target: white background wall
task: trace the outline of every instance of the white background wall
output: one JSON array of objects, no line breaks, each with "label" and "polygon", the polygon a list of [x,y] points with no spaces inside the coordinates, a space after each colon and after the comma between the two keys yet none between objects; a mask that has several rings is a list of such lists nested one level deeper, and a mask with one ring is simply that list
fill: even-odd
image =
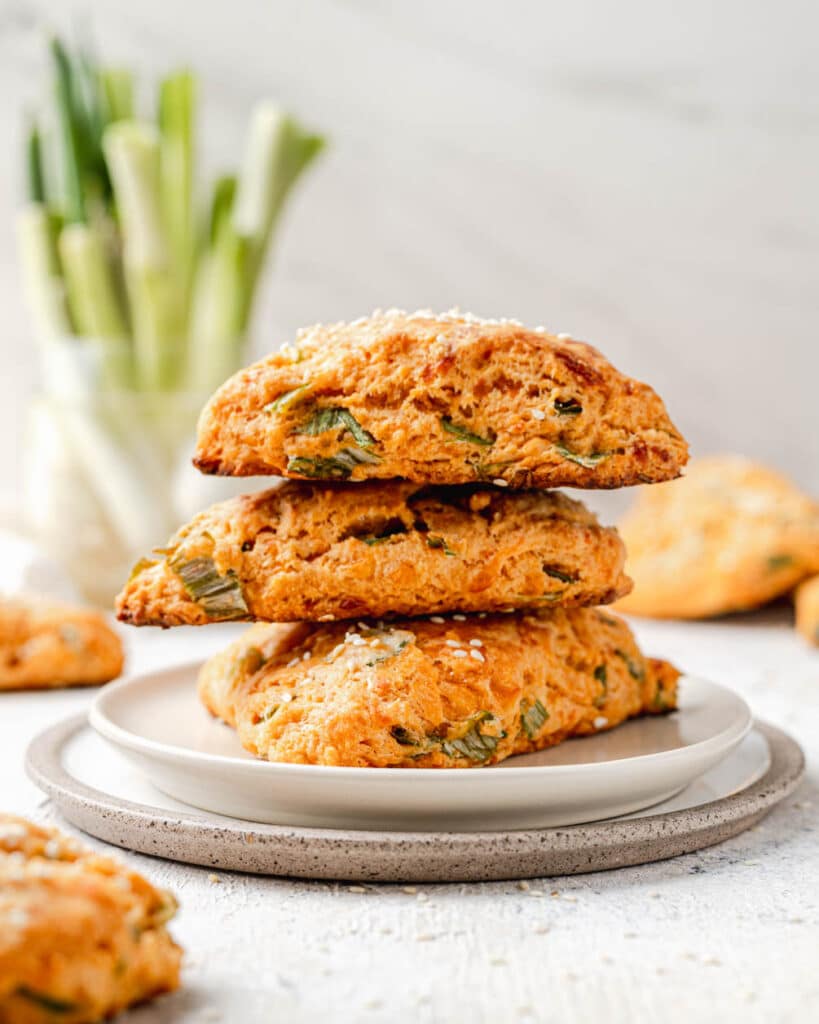
[{"label": "white background wall", "polygon": [[82,4],[7,0],[0,5],[0,303],[2,318],[0,418],[4,471],[0,492],[13,493],[20,467],[21,417],[37,378],[15,264],[13,215],[20,193],[20,114],[43,78],[43,26],[88,16],[106,57],[143,67],[147,76],[186,60],[203,76],[207,109],[205,157],[211,169],[236,163],[248,107],[255,98],[270,93],[333,137],[333,147],[292,205],[259,313],[256,344],[261,353],[305,322],[358,316],[376,306],[460,306],[485,315],[509,315],[592,340],[622,368],[654,384],[697,452],[730,448],[771,460],[819,492],[819,78],[817,5],[812,1],[714,0],[594,2],[398,0],[229,0],[88,0]]}]

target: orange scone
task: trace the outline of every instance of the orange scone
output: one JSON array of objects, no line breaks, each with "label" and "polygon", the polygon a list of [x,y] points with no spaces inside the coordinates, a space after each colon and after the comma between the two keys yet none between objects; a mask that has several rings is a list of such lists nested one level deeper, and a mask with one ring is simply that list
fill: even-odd
[{"label": "orange scone", "polygon": [[32,597],[0,598],[0,689],[32,689],[103,683],[115,678],[122,671],[123,651],[119,638],[101,614],[91,609],[62,604],[49,599]]},{"label": "orange scone", "polygon": [[212,713],[235,725],[246,749],[268,760],[348,766],[395,767],[474,767],[614,727],[630,717],[674,709],[678,672],[667,663],[644,658],[624,621],[598,609],[556,609],[543,612],[402,619],[392,624],[258,625],[202,670],[199,695]]},{"label": "orange scone", "polygon": [[627,566],[635,584],[633,592],[619,604],[621,609],[633,614],[664,618],[701,618],[758,607],[791,590],[803,578],[819,571],[819,504],[774,471],[737,455],[702,458],[693,462],[682,479],[659,488],[645,488],[619,527],[627,548]]},{"label": "orange scone", "polygon": [[174,536],[158,561],[141,561],[117,601],[119,619],[136,624],[181,625],[236,618],[278,621],[343,619],[357,616],[414,615],[455,610],[497,610],[543,603],[603,604],[627,592],[631,583],[623,573],[624,548],[615,530],[603,528],[585,507],[557,492],[511,492],[480,485],[445,488],[394,481],[353,485],[313,484],[293,481],[274,489],[228,500],[200,514]]},{"label": "orange scone", "polygon": [[177,908],[173,897],[152,887],[146,880],[117,861],[96,854],[57,832],[8,815],[0,815],[0,1024],[90,1024],[178,986],[181,952],[164,927]]},{"label": "orange scone", "polygon": [[649,387],[621,373],[590,345],[509,320],[484,320],[454,312],[442,315],[388,311],[347,324],[319,325],[300,331],[295,342],[234,376],[216,392],[200,417],[195,463],[203,472],[233,475],[277,474],[291,477],[348,480],[403,478],[420,483],[456,484],[480,480],[517,488],[585,487],[608,488],[675,478],[687,459],[687,444],[671,421],[659,396]]},{"label": "orange scone", "polygon": [[797,587],[794,594],[794,600],[796,616],[796,627],[805,639],[810,643],[819,647],[819,574],[806,580]]}]

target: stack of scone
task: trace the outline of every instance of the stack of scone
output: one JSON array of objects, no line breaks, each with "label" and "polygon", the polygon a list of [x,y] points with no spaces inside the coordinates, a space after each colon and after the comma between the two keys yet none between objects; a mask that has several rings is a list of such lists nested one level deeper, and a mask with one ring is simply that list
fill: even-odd
[{"label": "stack of scone", "polygon": [[235,727],[247,750],[270,760],[350,766],[472,767],[610,728],[631,717],[675,708],[678,672],[665,662],[644,658],[624,621],[596,607],[629,592],[622,541],[581,505],[549,487],[611,488],[673,479],[687,459],[687,446],[652,389],[621,374],[588,345],[509,321],[482,321],[468,315],[388,312],[350,323],[304,329],[295,343],[234,376],[213,397],[201,416],[196,464],[205,472],[236,476],[271,474],[293,478],[273,489],[218,504],[186,524],[154,558],[140,561],[117,603],[122,621],[167,626],[246,618],[258,624],[204,667],[200,695],[212,713]]}]

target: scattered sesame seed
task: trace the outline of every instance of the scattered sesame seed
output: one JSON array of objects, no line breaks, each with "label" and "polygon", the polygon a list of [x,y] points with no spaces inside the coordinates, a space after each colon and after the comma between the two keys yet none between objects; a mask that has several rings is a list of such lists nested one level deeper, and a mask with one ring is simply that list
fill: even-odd
[{"label": "scattered sesame seed", "polygon": [[297,655],[288,662],[286,667],[290,668],[293,667],[299,663],[300,659]]},{"label": "scattered sesame seed", "polygon": [[459,613],[457,613],[452,615],[453,620],[457,621],[462,622],[466,621],[466,616]]},{"label": "scattered sesame seed", "polygon": [[210,882],[213,884],[219,884],[221,881],[220,877],[215,873],[211,873],[207,875],[209,883]]},{"label": "scattered sesame seed", "polygon": [[285,692],[281,694],[280,699],[282,703],[287,703],[292,702],[293,698],[293,694],[289,692]]},{"label": "scattered sesame seed", "polygon": [[428,895],[422,892],[419,892],[416,897],[418,902],[427,902],[429,898]]},{"label": "scattered sesame seed", "polygon": [[547,934],[550,930],[548,926],[544,925],[536,925],[533,930],[535,934]]},{"label": "scattered sesame seed", "polygon": [[487,616],[487,612],[481,612],[477,615],[479,619],[485,619]]},{"label": "scattered sesame seed", "polygon": [[347,888],[350,893],[363,894],[367,893],[368,891],[364,886],[356,885],[349,885]]},{"label": "scattered sesame seed", "polygon": [[357,624],[358,628],[362,630],[366,630],[369,628],[367,624],[361,621],[360,620]]},{"label": "scattered sesame seed", "polygon": [[546,333],[546,328],[542,325],[538,325],[533,329],[537,333]]},{"label": "scattered sesame seed", "polygon": [[433,941],[436,937],[430,933],[421,933],[416,936],[416,941],[421,942]]},{"label": "scattered sesame seed", "polygon": [[529,881],[522,880],[517,883],[517,888],[521,891],[529,891],[530,887]]},{"label": "scattered sesame seed", "polygon": [[44,853],[47,858],[52,859],[58,858],[60,853],[60,843],[55,839],[49,839],[44,846]]},{"label": "scattered sesame seed", "polygon": [[469,644],[474,647],[479,648],[483,647],[483,643],[479,638],[470,639]]},{"label": "scattered sesame seed", "polygon": [[546,413],[542,409],[536,408],[531,409],[531,414],[534,419],[541,421],[546,419]]},{"label": "scattered sesame seed", "polygon": [[534,898],[539,898],[544,895],[543,891],[538,889],[532,889],[529,891],[529,895]]},{"label": "scattered sesame seed", "polygon": [[572,335],[568,333],[558,333],[556,336],[558,340],[566,341],[568,340],[572,340]]},{"label": "scattered sesame seed", "polygon": [[476,649],[469,650],[470,657],[479,662],[484,663],[485,659],[484,655]]},{"label": "scattered sesame seed", "polygon": [[604,716],[599,716],[594,719],[593,724],[594,728],[601,729],[608,725],[608,719]]},{"label": "scattered sesame seed", "polygon": [[467,652],[462,649],[456,649],[452,652],[454,657],[463,658],[467,658]]},{"label": "scattered sesame seed", "polygon": [[430,621],[437,624],[445,624],[445,619],[441,616],[435,615],[430,617]]},{"label": "scattered sesame seed", "polygon": [[559,898],[560,894],[558,890],[552,890],[549,895],[553,898]]},{"label": "scattered sesame seed", "polygon": [[440,343],[445,343],[446,341],[446,337],[442,334],[439,333],[436,337],[436,341]]},{"label": "scattered sesame seed", "polygon": [[401,891],[408,895],[416,895],[418,891],[416,887],[412,886],[404,886]]},{"label": "scattered sesame seed", "polygon": [[305,661],[309,660],[311,656],[311,652],[309,651],[305,651],[302,656],[302,660]]},{"label": "scattered sesame seed", "polygon": [[456,648],[462,647],[460,641],[451,638],[447,638],[445,642],[448,646]]},{"label": "scattered sesame seed", "polygon": [[491,481],[496,486],[504,488],[504,487],[508,487],[508,481],[501,478],[496,478]]}]

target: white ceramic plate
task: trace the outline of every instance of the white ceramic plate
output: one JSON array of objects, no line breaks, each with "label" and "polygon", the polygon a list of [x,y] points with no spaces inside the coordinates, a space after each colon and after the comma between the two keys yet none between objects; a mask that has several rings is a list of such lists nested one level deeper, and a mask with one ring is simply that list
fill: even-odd
[{"label": "white ceramic plate", "polygon": [[627,814],[668,799],[723,759],[751,729],[751,714],[743,699],[727,689],[691,676],[681,679],[680,710],[668,716],[640,718],[601,735],[566,742],[540,753],[517,756],[491,768],[425,770],[346,768],[263,762],[243,751],[233,730],[212,719],[199,702],[195,690],[198,663],[128,678],[102,688],[90,711],[90,725],[135,763],[159,790],[187,804],[247,821],[340,829],[442,831],[488,831],[537,828],[581,823]]}]

